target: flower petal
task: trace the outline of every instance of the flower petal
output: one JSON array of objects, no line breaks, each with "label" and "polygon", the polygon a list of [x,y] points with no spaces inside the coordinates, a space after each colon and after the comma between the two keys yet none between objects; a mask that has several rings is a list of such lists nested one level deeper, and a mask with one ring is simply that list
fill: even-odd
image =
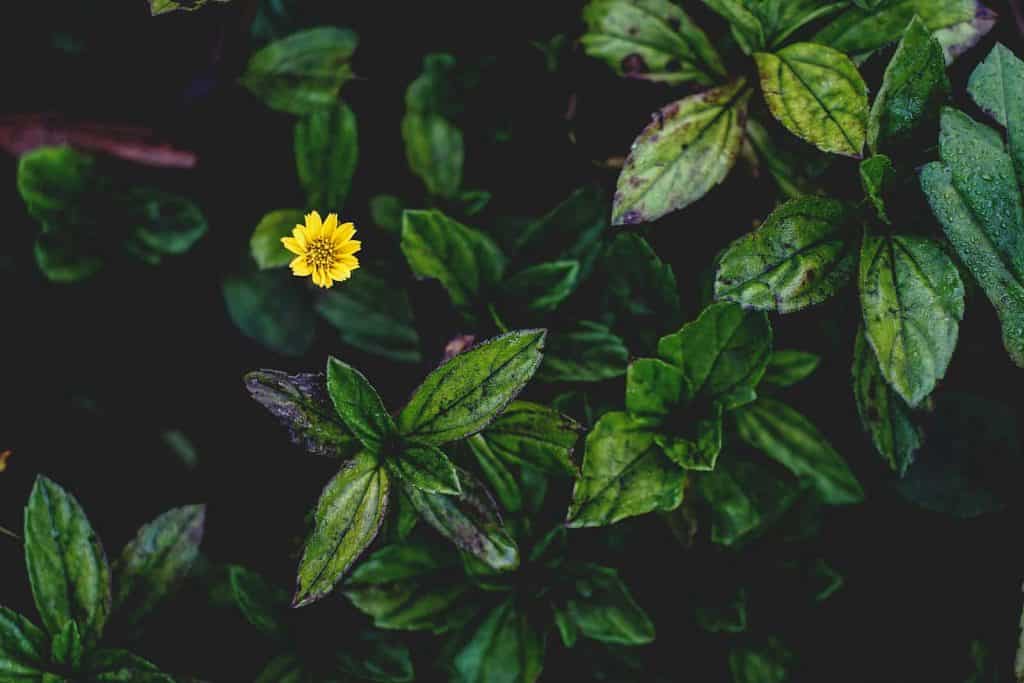
[{"label": "flower petal", "polygon": [[296,239],[292,237],[282,237],[281,242],[286,249],[291,252],[298,255],[303,255],[305,252],[304,246]]},{"label": "flower petal", "polygon": [[338,257],[346,255],[350,255],[359,252],[361,249],[361,242],[357,240],[351,240],[336,248],[335,252]]},{"label": "flower petal", "polygon": [[290,266],[294,275],[299,276],[307,276],[311,274],[313,270],[308,263],[305,256],[299,256],[291,261]]},{"label": "flower petal", "polygon": [[292,233],[295,240],[304,248],[306,247],[307,243],[307,239],[306,230],[305,226],[301,225],[296,225],[293,229]]},{"label": "flower petal", "polygon": [[344,265],[340,264],[335,264],[330,271],[330,275],[334,280],[341,281],[348,279],[351,274],[351,269]]},{"label": "flower petal", "polygon": [[357,258],[351,255],[342,255],[338,260],[339,264],[350,269],[355,269],[359,267],[359,262]]},{"label": "flower petal", "polygon": [[305,216],[307,235],[307,240],[310,241],[319,238],[322,233],[322,223],[321,218],[318,212],[314,210]]},{"label": "flower petal", "polygon": [[338,217],[336,213],[329,213],[323,223],[323,233],[325,237],[333,238],[338,222]]},{"label": "flower petal", "polygon": [[355,225],[351,222],[346,222],[339,227],[337,235],[337,239],[342,242],[350,240],[356,232]]}]

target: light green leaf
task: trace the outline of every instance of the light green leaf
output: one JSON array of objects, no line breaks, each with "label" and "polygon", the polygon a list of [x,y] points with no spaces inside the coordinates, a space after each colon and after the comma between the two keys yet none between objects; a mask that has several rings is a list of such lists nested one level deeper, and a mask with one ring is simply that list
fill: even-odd
[{"label": "light green leaf", "polygon": [[406,363],[419,363],[422,359],[419,336],[415,328],[412,309],[407,291],[385,276],[379,276],[364,268],[341,287],[331,288],[321,295],[316,304],[316,311],[337,330],[341,341],[360,350],[392,361]]},{"label": "light green leaf", "polygon": [[456,495],[432,494],[409,486],[403,487],[421,518],[460,549],[472,555],[494,570],[513,571],[519,564],[519,554],[515,541],[503,526],[500,516],[488,491],[473,477],[467,472],[459,470],[461,492]]},{"label": "light green leaf", "polygon": [[640,358],[630,364],[627,371],[625,403],[627,411],[636,416],[653,418],[659,421],[669,416],[692,398],[694,392],[682,369],[663,360],[651,358]]},{"label": "light green leaf", "polygon": [[294,132],[294,149],[297,173],[307,199],[307,206],[326,212],[340,213],[348,195],[358,160],[358,134],[355,114],[345,103],[340,101],[328,108],[319,109],[296,121]]},{"label": "light green leaf", "polygon": [[26,566],[37,609],[47,630],[53,636],[62,632],[69,621],[76,622],[85,648],[91,648],[101,637],[111,609],[111,586],[110,571],[102,545],[77,500],[57,484],[46,477],[38,476],[25,509],[24,538]]},{"label": "light green leaf", "polygon": [[860,163],[859,169],[862,188],[866,197],[872,204],[879,219],[887,224],[891,223],[886,208],[886,197],[896,180],[896,173],[891,161],[888,156],[877,154]]},{"label": "light green leaf", "polygon": [[942,48],[916,14],[908,26],[898,47],[885,72],[882,84],[870,111],[867,130],[867,139],[870,149],[875,153],[905,146],[912,141],[914,133],[919,129],[925,130],[930,143],[937,127],[941,105],[949,97],[950,85],[945,68],[945,60]]},{"label": "light green leaf", "polygon": [[502,458],[498,457],[484,438],[482,434],[477,434],[469,438],[466,442],[482,473],[487,482],[504,509],[512,513],[518,513],[522,508],[522,493],[518,482]]},{"label": "light green leaf", "polygon": [[680,368],[694,396],[702,395],[712,399],[721,399],[728,409],[748,400],[749,390],[756,386],[765,371],[771,350],[772,331],[766,315],[760,312],[744,310],[741,306],[731,303],[716,303],[707,307],[696,320],[685,325],[676,333],[663,337],[658,343],[658,356]]},{"label": "light green leaf", "polygon": [[566,260],[538,264],[527,268],[504,280],[502,286],[504,297],[516,308],[536,313],[553,312],[575,289],[579,279],[579,262]]},{"label": "light green leaf", "polygon": [[365,376],[356,369],[330,355],[327,362],[327,391],[336,410],[352,434],[374,454],[377,454],[394,439],[396,432],[395,424],[375,389]]},{"label": "light green leaf", "polygon": [[862,488],[846,463],[821,434],[806,418],[788,406],[774,399],[760,397],[754,402],[733,412],[740,436],[748,443],[783,465],[797,476],[809,479],[824,502],[837,505],[862,502],[864,496]]},{"label": "light green leaf", "polygon": [[432,544],[404,544],[383,547],[366,558],[352,573],[345,583],[345,594],[355,607],[372,618],[377,628],[393,630],[428,630],[436,634],[444,633],[464,623],[476,609],[463,599],[470,588],[462,579],[457,556],[448,549]]},{"label": "light green leaf", "polygon": [[751,10],[750,3],[744,0],[704,0],[704,4],[723,17],[729,24],[734,38],[744,52],[749,55],[764,48],[767,44],[764,27],[756,14]]},{"label": "light green leaf", "polygon": [[747,107],[751,91],[742,77],[726,85],[673,102],[655,113],[652,121],[635,140],[618,180],[612,211],[612,223],[616,225],[649,222],[669,213],[692,204],[724,179],[734,164],[740,150]]},{"label": "light green leaf", "polygon": [[138,683],[175,683],[174,678],[159,671],[157,667],[148,661],[125,650],[97,650],[89,655],[83,667],[90,683],[119,683],[123,682]]},{"label": "light green leaf", "polygon": [[789,387],[801,381],[811,375],[817,369],[821,359],[817,354],[795,350],[775,350],[770,356],[762,380],[764,384],[779,387]]},{"label": "light green leaf", "polygon": [[135,625],[173,592],[187,576],[198,556],[204,530],[206,507],[202,505],[190,505],[169,510],[139,529],[134,539],[125,546],[115,567],[115,588],[113,607],[120,622]]},{"label": "light green leaf", "polygon": [[457,494],[461,491],[459,480],[454,466],[445,453],[436,447],[411,443],[401,448],[400,452],[386,457],[384,462],[389,471],[404,482],[420,490],[430,493],[449,494]]},{"label": "light green leaf", "polygon": [[488,425],[525,386],[541,362],[545,330],[519,330],[502,335],[477,345],[446,362],[427,377],[398,416],[398,429],[404,437],[430,444],[439,445],[474,434]]},{"label": "light green leaf", "polygon": [[452,664],[456,681],[463,683],[532,683],[538,679],[543,663],[544,641],[542,632],[531,623],[526,612],[514,599],[510,598],[487,614],[459,650],[455,653]]},{"label": "light green leaf", "polygon": [[352,457],[360,448],[360,444],[350,433],[333,406],[327,392],[325,375],[318,373],[307,373],[292,375],[273,370],[262,370],[248,373],[245,377],[245,384],[252,397],[269,411],[289,430],[292,442],[313,454],[342,459]]},{"label": "light green leaf", "polygon": [[401,247],[411,269],[417,277],[437,279],[444,286],[456,307],[464,309],[481,302],[485,295],[501,281],[505,263],[504,257],[497,245],[485,234],[451,219],[438,210],[422,211],[404,211]]},{"label": "light green leaf", "polygon": [[[149,0],[151,15],[155,16],[166,13],[180,10],[185,11],[194,11],[204,6],[210,0]],[[228,2],[231,0],[212,0],[215,2]]]},{"label": "light green leaf", "polygon": [[341,88],[353,75],[349,63],[358,44],[358,38],[352,30],[323,26],[297,32],[267,45],[252,55],[240,80],[241,84],[270,108],[295,114],[306,114],[335,105]]},{"label": "light green leaf", "polygon": [[883,457],[891,469],[903,476],[913,460],[916,452],[921,447],[922,431],[913,421],[910,410],[904,401],[887,383],[883,377],[873,350],[869,346],[861,327],[855,341],[852,370],[854,394],[861,423],[865,431],[869,434],[877,452]]},{"label": "light green leaf", "polygon": [[238,329],[247,337],[276,353],[295,357],[303,355],[312,345],[315,334],[315,317],[300,283],[289,275],[274,271],[250,271],[227,276],[222,283],[222,290],[229,316]]},{"label": "light green leaf", "polygon": [[685,471],[665,456],[655,442],[656,428],[651,421],[619,412],[605,413],[588,435],[581,477],[575,484],[566,522],[569,527],[600,526],[607,525],[629,517],[657,510],[672,510],[682,502]]},{"label": "light green leaf", "polygon": [[229,580],[234,600],[246,620],[259,631],[265,635],[278,640],[287,640],[288,633],[284,618],[286,609],[289,603],[288,596],[285,591],[269,584],[262,576],[241,566],[233,565],[228,568]]},{"label": "light green leaf", "polygon": [[0,676],[5,681],[16,683],[20,681],[29,682],[37,682],[42,680],[43,672],[47,667],[48,649],[48,640],[46,634],[24,617],[0,605]]},{"label": "light green leaf", "polygon": [[613,569],[594,565],[584,565],[583,574],[575,579],[578,595],[566,603],[569,615],[582,634],[589,638],[603,642],[620,645],[640,645],[653,642],[655,635],[655,625],[633,598],[628,589]]},{"label": "light green leaf", "polygon": [[50,230],[77,226],[94,224],[101,194],[109,189],[109,183],[98,172],[95,158],[91,155],[77,151],[67,146],[40,147],[25,153],[18,159],[17,176],[17,188],[29,214]]},{"label": "light green leaf", "polygon": [[551,332],[547,339],[543,363],[537,374],[538,380],[546,382],[593,382],[618,377],[625,373],[629,352],[621,338],[604,325],[590,321],[580,321],[575,329],[565,332]]},{"label": "light green leaf", "polygon": [[773,48],[783,43],[794,33],[808,24],[817,21],[846,7],[848,3],[844,1],[836,2],[822,2],[822,0],[758,0],[752,1],[747,0],[743,3],[756,16],[763,27],[766,45]]},{"label": "light green leaf", "polygon": [[841,52],[816,43],[794,43],[774,53],[756,53],[755,57],[766,102],[775,118],[791,132],[825,151],[859,158],[864,145],[868,112],[867,86],[851,60]]},{"label": "light green leaf", "polygon": [[312,603],[326,596],[338,581],[375,538],[383,521],[387,507],[390,484],[385,472],[370,454],[363,452],[346,464],[324,489],[316,510],[314,529],[306,542],[298,572],[297,587],[292,606],[299,607]]},{"label": "light green leaf", "polygon": [[582,427],[571,418],[545,406],[524,401],[513,401],[479,436],[495,455],[506,461],[531,467],[546,473],[578,476],[580,470],[571,457]]},{"label": "light green leaf", "polygon": [[856,236],[851,226],[852,213],[846,205],[831,198],[804,197],[783,204],[770,215],[759,229],[733,242],[720,258],[715,283],[715,298],[739,303],[746,307],[788,313],[825,300],[846,283],[854,272],[856,261]]},{"label": "light green leaf", "polygon": [[285,266],[296,257],[283,246],[281,238],[292,235],[293,229],[298,225],[304,225],[304,217],[302,211],[295,209],[280,209],[265,214],[256,227],[250,239],[250,252],[254,260],[260,269],[269,269]]},{"label": "light green leaf", "polygon": [[706,35],[678,5],[667,0],[591,0],[582,12],[589,31],[580,40],[588,55],[605,61],[620,75],[656,82],[679,84],[692,81],[707,86],[724,79],[727,74],[720,58]]},{"label": "light green leaf", "polygon": [[896,235],[878,236],[866,234],[862,244],[859,285],[867,339],[877,356],[882,374],[895,391],[913,408],[930,394],[938,380],[943,377],[956,345],[959,324],[964,312],[964,287],[956,267],[937,242],[928,238]]}]

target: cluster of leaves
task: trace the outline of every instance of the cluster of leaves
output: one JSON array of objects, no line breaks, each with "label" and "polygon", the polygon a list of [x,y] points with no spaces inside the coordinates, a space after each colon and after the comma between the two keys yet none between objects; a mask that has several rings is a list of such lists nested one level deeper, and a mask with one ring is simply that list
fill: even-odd
[{"label": "cluster of leaves", "polygon": [[205,506],[197,505],[172,509],[141,528],[134,539],[126,545],[111,568],[101,543],[77,500],[55,482],[39,476],[25,508],[24,529],[25,560],[35,604],[45,631],[23,616],[0,606],[0,678],[6,681],[108,681],[135,681],[145,683],[171,683],[175,680],[148,661],[126,650],[103,647],[104,631],[114,630],[130,635],[139,633],[142,620],[168,597],[189,572],[198,556],[204,526]]}]

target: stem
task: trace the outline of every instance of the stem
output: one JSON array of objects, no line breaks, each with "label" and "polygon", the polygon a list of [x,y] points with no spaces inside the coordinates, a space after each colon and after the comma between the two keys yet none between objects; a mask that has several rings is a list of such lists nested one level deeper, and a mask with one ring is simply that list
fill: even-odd
[{"label": "stem", "polygon": [[0,533],[16,540],[20,542],[22,540],[20,536],[0,524]]},{"label": "stem", "polygon": [[509,328],[505,324],[500,317],[493,303],[488,303],[487,307],[493,321],[501,333],[505,333],[509,332]]}]

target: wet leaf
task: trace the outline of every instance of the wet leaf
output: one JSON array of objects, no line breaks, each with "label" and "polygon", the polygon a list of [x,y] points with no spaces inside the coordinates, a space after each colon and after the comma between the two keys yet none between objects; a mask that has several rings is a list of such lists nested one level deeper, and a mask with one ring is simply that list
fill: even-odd
[{"label": "wet leaf", "polygon": [[332,212],[340,215],[349,192],[356,167],[359,153],[357,124],[355,115],[345,102],[339,102],[328,108],[319,109],[301,118],[296,122],[294,132],[294,148],[297,174],[301,185],[306,193],[307,207],[320,210],[326,214]]},{"label": "wet leaf", "polygon": [[281,237],[291,236],[294,228],[298,225],[304,225],[304,217],[302,211],[295,209],[280,209],[265,214],[256,227],[250,239],[250,252],[259,269],[268,269],[286,266],[296,256],[283,247]]},{"label": "wet leaf", "polygon": [[889,157],[882,155],[875,155],[861,162],[859,168],[862,188],[866,197],[872,204],[879,219],[886,224],[891,224],[886,207],[886,202],[896,180],[895,170]]},{"label": "wet leaf", "polygon": [[372,454],[378,454],[396,437],[396,429],[393,419],[385,407],[382,400],[368,379],[358,370],[331,355],[327,362],[326,374],[327,378],[327,390],[333,405],[348,429]]}]

